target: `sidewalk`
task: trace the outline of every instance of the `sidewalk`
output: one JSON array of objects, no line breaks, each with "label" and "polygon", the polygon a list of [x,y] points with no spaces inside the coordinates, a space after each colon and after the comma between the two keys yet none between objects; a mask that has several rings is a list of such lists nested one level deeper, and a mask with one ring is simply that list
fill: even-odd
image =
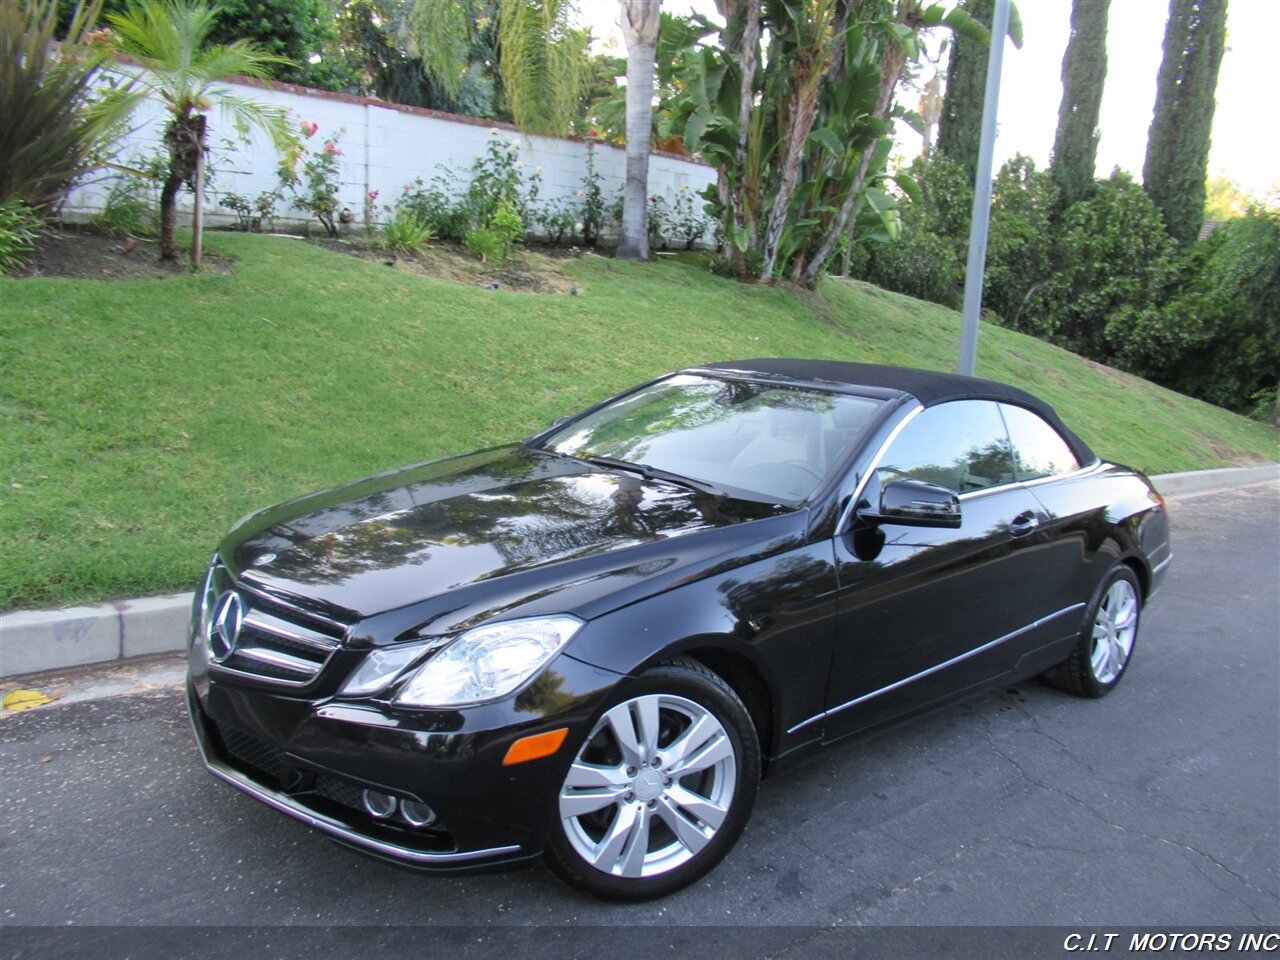
[{"label": "sidewalk", "polygon": [[[184,648],[193,594],[184,593],[45,611],[21,611],[0,615],[0,678],[74,668],[90,664],[120,664],[141,657],[178,652]],[[1166,496],[1181,496],[1234,488],[1280,479],[1280,463],[1263,466],[1159,475],[1152,478],[1158,490]]]}]

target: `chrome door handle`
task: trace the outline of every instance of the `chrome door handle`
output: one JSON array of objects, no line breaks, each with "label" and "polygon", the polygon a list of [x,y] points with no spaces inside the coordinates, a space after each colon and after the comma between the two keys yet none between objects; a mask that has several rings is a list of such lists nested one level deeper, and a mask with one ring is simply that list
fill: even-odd
[{"label": "chrome door handle", "polygon": [[1027,512],[1019,516],[1012,521],[1009,526],[1010,535],[1016,538],[1026,536],[1035,531],[1040,526],[1040,521],[1034,514]]}]

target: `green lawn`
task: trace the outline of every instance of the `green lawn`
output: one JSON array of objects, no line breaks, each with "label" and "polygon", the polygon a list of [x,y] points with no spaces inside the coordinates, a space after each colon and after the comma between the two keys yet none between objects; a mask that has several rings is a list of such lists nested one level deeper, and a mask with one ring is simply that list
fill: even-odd
[{"label": "green lawn", "polygon": [[[0,499],[0,608],[50,605],[190,588],[220,535],[242,514],[272,502],[397,465],[523,437],[560,415],[652,375],[699,362],[760,356],[821,357],[951,368],[958,339],[959,317],[945,309],[857,283],[831,281],[817,295],[743,286],[712,276],[697,262],[626,263],[591,257],[567,265],[583,295],[529,295],[429,280],[287,239],[214,233],[206,248],[239,260],[234,273],[142,281],[0,280],[0,397],[4,418]],[[979,374],[1016,383],[1044,396],[1103,455],[1156,473],[1278,458],[1272,429],[1103,368],[1019,334],[985,325],[979,346]]]}]

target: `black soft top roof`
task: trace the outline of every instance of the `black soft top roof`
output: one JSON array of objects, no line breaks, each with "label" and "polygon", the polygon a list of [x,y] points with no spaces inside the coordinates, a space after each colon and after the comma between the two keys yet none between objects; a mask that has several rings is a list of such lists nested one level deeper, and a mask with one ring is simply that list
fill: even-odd
[{"label": "black soft top roof", "polygon": [[1006,402],[1025,407],[1039,414],[1063,435],[1083,466],[1097,459],[1088,445],[1065,426],[1050,405],[1022,389],[998,382],[956,374],[893,366],[826,360],[763,358],[749,360],[722,362],[704,365],[701,369],[764,374],[796,380],[810,380],[836,384],[894,390],[913,397],[926,407],[957,399],[986,399]]}]

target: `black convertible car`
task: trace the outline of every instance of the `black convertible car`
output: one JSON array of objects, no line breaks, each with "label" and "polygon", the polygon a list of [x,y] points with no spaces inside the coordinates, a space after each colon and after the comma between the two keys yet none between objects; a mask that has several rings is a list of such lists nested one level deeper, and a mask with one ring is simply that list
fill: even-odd
[{"label": "black convertible car", "polygon": [[1142,474],[1098,459],[1041,400],[1013,387],[966,377],[863,364],[773,359],[714,364],[665,376],[610,399],[525,441],[403,468],[249,515],[221,544],[194,605],[190,644],[189,709],[208,770],[241,790],[363,852],[428,870],[476,870],[544,857],[562,879],[601,897],[633,900],[672,892],[701,876],[725,855],[745,827],[761,776],[780,770],[821,746],[997,684],[1042,673],[1062,689],[1097,698],[1117,685],[1130,661],[1142,606],[1157,589],[1171,559],[1165,504]]}]

